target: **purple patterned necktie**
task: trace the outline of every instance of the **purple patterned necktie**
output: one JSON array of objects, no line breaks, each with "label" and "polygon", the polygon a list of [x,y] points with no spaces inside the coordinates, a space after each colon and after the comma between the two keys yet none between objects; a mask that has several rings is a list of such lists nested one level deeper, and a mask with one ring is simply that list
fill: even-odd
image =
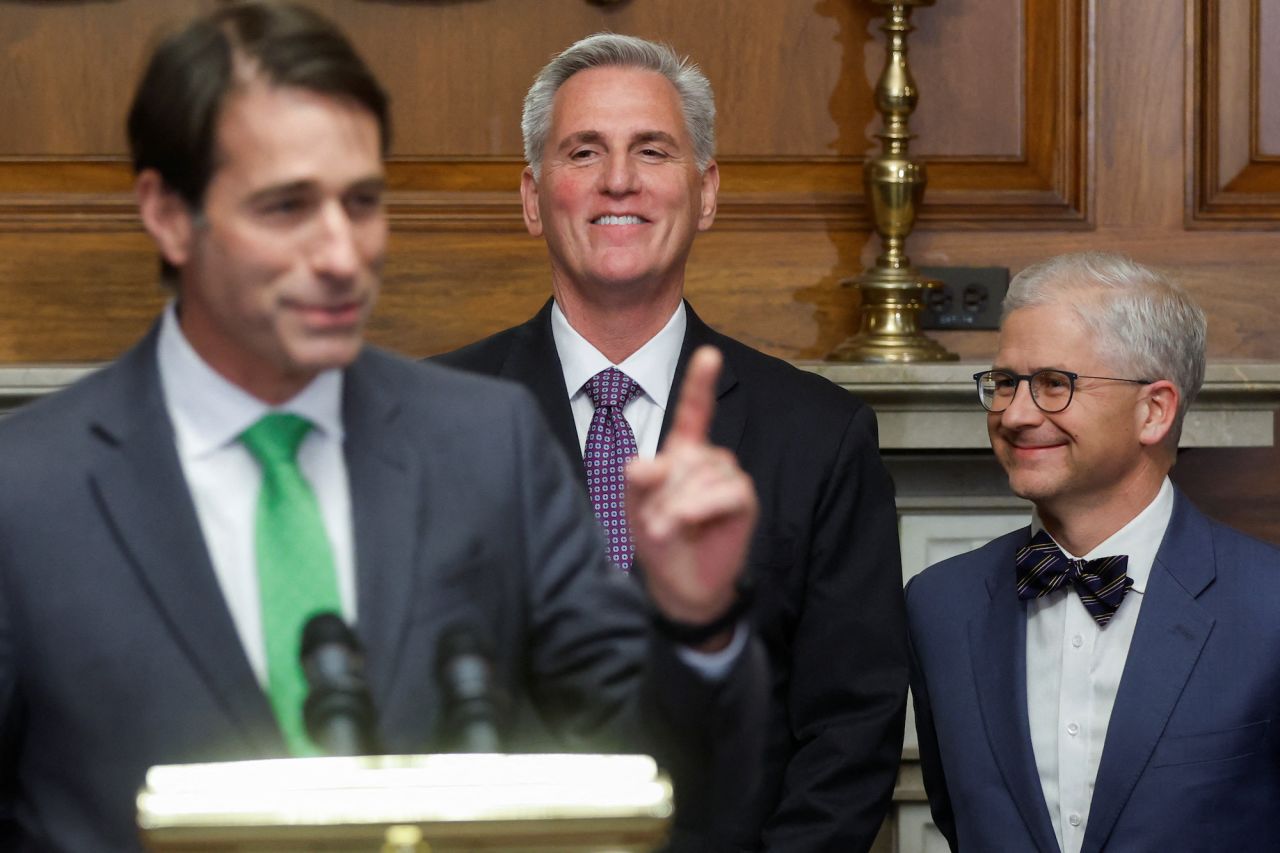
[{"label": "purple patterned necktie", "polygon": [[1042,530],[1028,544],[1018,550],[1016,556],[1017,586],[1019,598],[1024,600],[1045,596],[1069,584],[1074,586],[1082,602],[1099,627],[1106,627],[1133,582],[1127,575],[1127,555],[1109,556],[1086,561],[1068,558],[1058,547],[1046,531]]},{"label": "purple patterned necktie", "polygon": [[609,558],[624,571],[629,571],[633,559],[634,549],[628,528],[624,504],[625,483],[624,472],[626,463],[638,453],[635,437],[623,414],[624,407],[641,393],[639,385],[619,369],[611,367],[593,376],[583,387],[595,408],[587,435],[584,457],[590,499],[595,514],[606,534]]}]

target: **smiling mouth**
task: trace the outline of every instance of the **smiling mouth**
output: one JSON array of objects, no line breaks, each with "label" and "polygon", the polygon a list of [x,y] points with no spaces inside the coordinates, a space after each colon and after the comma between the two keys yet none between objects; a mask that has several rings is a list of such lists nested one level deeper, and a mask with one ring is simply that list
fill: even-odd
[{"label": "smiling mouth", "polygon": [[1034,454],[1039,452],[1050,451],[1065,446],[1063,442],[1053,442],[1055,443],[1035,444],[1023,444],[1011,443],[1010,445],[1015,453],[1024,454]]},{"label": "smiling mouth", "polygon": [[334,305],[297,305],[296,307],[312,326],[324,330],[330,330],[350,327],[359,323],[362,313],[362,303],[358,301],[353,301]]},{"label": "smiling mouth", "polygon": [[622,225],[635,225],[642,224],[646,221],[641,217],[634,215],[602,215],[590,220],[593,225],[619,226]]}]

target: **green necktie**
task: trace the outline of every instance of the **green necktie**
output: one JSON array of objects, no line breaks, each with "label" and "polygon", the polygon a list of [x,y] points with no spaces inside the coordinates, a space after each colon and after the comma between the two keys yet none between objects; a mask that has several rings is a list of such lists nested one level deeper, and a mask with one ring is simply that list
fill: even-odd
[{"label": "green necktie", "polygon": [[262,468],[262,481],[256,516],[256,554],[268,676],[268,694],[291,754],[302,756],[320,753],[306,734],[302,711],[308,688],[299,658],[301,634],[306,622],[315,614],[326,611],[341,612],[333,558],[317,500],[296,462],[297,449],[313,424],[293,414],[275,413],[266,415],[242,434],[241,439]]}]

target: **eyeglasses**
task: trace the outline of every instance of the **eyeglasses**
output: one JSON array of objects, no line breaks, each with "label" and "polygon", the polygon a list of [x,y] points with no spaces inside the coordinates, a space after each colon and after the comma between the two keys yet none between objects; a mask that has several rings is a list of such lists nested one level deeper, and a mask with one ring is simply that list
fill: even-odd
[{"label": "eyeglasses", "polygon": [[977,388],[980,403],[988,412],[997,413],[1003,412],[1011,405],[1020,383],[1025,380],[1028,384],[1033,402],[1042,411],[1049,414],[1057,413],[1066,409],[1073,398],[1076,380],[1081,378],[1123,382],[1145,385],[1153,384],[1154,380],[1082,375],[1067,371],[1052,369],[1041,369],[1029,374],[1021,374],[1000,370],[981,371],[973,375]]}]

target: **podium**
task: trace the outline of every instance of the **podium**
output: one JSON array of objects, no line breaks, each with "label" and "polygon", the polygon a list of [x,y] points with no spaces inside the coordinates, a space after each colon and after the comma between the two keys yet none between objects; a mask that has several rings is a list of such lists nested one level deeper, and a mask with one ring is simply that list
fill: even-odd
[{"label": "podium", "polygon": [[260,853],[267,851],[316,851],[320,853],[497,853],[628,853],[652,850],[666,841],[672,810],[672,783],[648,756],[469,754],[286,759],[152,767],[138,798],[138,823],[144,846],[157,853]]}]

